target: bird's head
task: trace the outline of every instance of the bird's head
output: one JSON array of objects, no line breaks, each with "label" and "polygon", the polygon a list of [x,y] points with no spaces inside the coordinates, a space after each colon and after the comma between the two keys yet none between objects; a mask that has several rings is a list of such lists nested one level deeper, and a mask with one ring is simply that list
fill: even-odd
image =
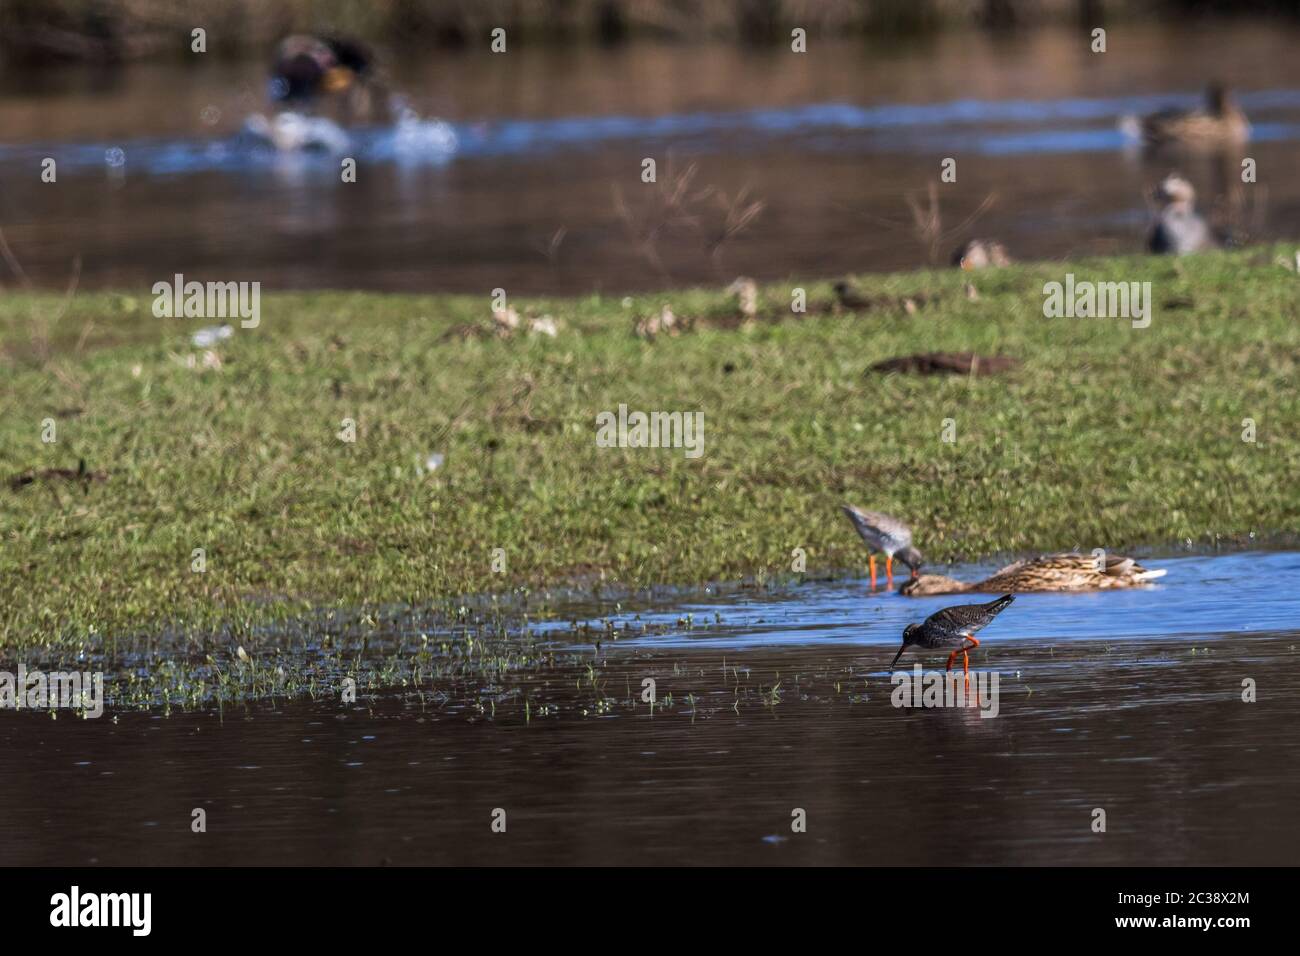
[{"label": "bird's head", "polygon": [[920,625],[913,623],[908,625],[904,628],[903,635],[903,642],[890,665],[890,669],[892,670],[901,656],[909,645],[915,643],[914,634]]},{"label": "bird's head", "polygon": [[1192,204],[1195,199],[1195,189],[1189,181],[1177,172],[1173,172],[1165,177],[1155,191],[1155,197],[1161,204]]},{"label": "bird's head", "polygon": [[899,587],[898,592],[902,596],[917,597],[958,593],[966,590],[968,586],[948,576],[935,574],[923,574],[910,578]]},{"label": "bird's head", "polygon": [[914,547],[910,545],[896,553],[896,557],[903,563],[907,565],[911,571],[912,578],[915,578],[923,565],[923,558],[920,552]]},{"label": "bird's head", "polygon": [[1234,105],[1232,97],[1227,87],[1221,82],[1216,80],[1207,85],[1205,96],[1207,111],[1213,116],[1222,116]]}]

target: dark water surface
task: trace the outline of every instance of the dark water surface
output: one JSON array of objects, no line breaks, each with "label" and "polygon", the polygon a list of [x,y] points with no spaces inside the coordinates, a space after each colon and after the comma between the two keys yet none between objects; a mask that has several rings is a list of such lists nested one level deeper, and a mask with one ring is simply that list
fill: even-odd
[{"label": "dark water surface", "polygon": [[[903,621],[919,619],[946,600],[911,601],[891,594],[868,596],[862,581],[812,585],[768,596],[740,595],[668,609],[592,613],[626,636],[587,647],[588,664],[528,677],[528,712],[516,697],[435,699],[399,689],[351,704],[266,702],[223,712],[106,715],[97,721],[0,711],[0,818],[6,822],[0,864],[393,863],[1294,864],[1300,856],[1300,829],[1294,811],[1300,796],[1300,638],[1291,611],[1300,581],[1300,553],[1251,553],[1145,561],[1170,573],[1153,589],[1097,595],[1023,595],[986,631],[971,664],[974,676],[999,674],[998,715],[983,719],[978,708],[914,710],[894,708],[887,669]],[[646,677],[657,682],[655,712],[639,696]],[[207,833],[190,832],[192,809],[207,810]],[[791,813],[806,810],[807,833],[791,832]],[[506,833],[490,830],[495,808],[506,810]],[[1241,700],[1245,679],[1256,682],[1257,703]],[[1098,807],[1106,811],[1106,833],[1090,827]]]},{"label": "dark water surface", "polygon": [[[918,267],[933,251],[915,235],[905,193],[921,197],[946,156],[958,159],[958,179],[938,192],[945,235],[934,253],[942,259],[971,232],[998,236],[1022,259],[1140,251],[1149,214],[1143,193],[1174,166],[1191,176],[1214,220],[1253,240],[1300,236],[1300,58],[1295,24],[1240,21],[1176,28],[1136,24],[1111,27],[1108,53],[1091,54],[1086,33],[1067,30],[949,34],[911,43],[869,44],[815,40],[808,55],[707,46],[636,46],[613,51],[521,48],[503,56],[442,53],[388,66],[411,111],[402,124],[353,130],[345,152],[359,162],[357,183],[341,184],[338,155],[277,155],[240,135],[247,116],[265,109],[265,64],[140,65],[109,73],[73,71],[0,75],[0,225],[34,282],[62,286],[79,255],[84,285],[145,289],[177,272],[202,280],[259,280],[266,289],[332,287],[427,291],[586,292],[727,281],[740,272],[767,279]],[[1121,115],[1194,102],[1213,75],[1235,85],[1254,124],[1258,184],[1240,187],[1240,154],[1143,157],[1116,128]],[[694,162],[690,209],[666,222],[654,249],[637,240],[656,223],[656,189],[639,181],[643,157],[657,158],[661,188]],[[766,205],[751,226],[710,252],[731,203]],[[48,156],[58,162],[58,182],[41,183],[39,164]],[[962,227],[990,196],[993,204],[974,224]]]}]

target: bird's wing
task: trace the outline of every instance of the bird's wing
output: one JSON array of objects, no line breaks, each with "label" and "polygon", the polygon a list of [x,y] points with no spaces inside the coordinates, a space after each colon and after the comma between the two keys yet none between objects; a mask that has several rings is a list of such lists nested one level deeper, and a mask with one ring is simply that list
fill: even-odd
[{"label": "bird's wing", "polygon": [[911,533],[909,527],[901,521],[883,513],[868,511],[844,504],[842,508],[858,532],[869,545],[876,546],[887,538],[905,547],[911,544]]},{"label": "bird's wing", "polygon": [[983,605],[973,604],[954,606],[942,609],[926,619],[924,626],[929,627],[934,626],[945,630],[960,631],[967,631],[976,630],[987,623]]},{"label": "bird's wing", "polygon": [[986,604],[959,605],[940,610],[926,620],[925,626],[935,625],[940,628],[968,633],[972,633],[988,625],[1013,599],[1008,595]]}]

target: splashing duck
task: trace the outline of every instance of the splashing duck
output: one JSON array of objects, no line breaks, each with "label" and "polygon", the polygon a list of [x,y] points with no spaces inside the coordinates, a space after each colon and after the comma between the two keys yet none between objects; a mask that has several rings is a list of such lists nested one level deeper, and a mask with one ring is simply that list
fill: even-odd
[{"label": "splashing duck", "polygon": [[297,34],[284,38],[277,47],[271,68],[270,89],[272,99],[290,109],[315,110],[327,104],[335,108],[342,122],[383,120],[393,108],[389,97],[381,95],[385,85],[379,81],[373,53],[359,41],[349,37]]}]

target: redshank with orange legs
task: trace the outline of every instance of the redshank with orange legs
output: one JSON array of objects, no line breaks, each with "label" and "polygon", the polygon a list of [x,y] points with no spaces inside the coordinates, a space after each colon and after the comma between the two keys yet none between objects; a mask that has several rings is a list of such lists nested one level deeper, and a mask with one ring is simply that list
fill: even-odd
[{"label": "redshank with orange legs", "polygon": [[841,507],[869,549],[869,566],[872,589],[877,585],[876,552],[886,554],[887,585],[892,588],[892,563],[895,556],[911,569],[911,575],[914,579],[923,563],[922,555],[912,544],[912,535],[909,527],[897,519],[883,513],[863,510],[846,504]]},{"label": "redshank with orange legs", "polygon": [[890,666],[891,671],[908,647],[912,646],[930,650],[953,648],[948,658],[946,670],[950,671],[958,654],[963,658],[963,671],[967,688],[969,684],[969,651],[981,643],[972,635],[993,621],[996,616],[1014,601],[1014,595],[1007,594],[989,603],[951,606],[938,611],[920,624],[910,624],[903,630],[903,643]]}]

